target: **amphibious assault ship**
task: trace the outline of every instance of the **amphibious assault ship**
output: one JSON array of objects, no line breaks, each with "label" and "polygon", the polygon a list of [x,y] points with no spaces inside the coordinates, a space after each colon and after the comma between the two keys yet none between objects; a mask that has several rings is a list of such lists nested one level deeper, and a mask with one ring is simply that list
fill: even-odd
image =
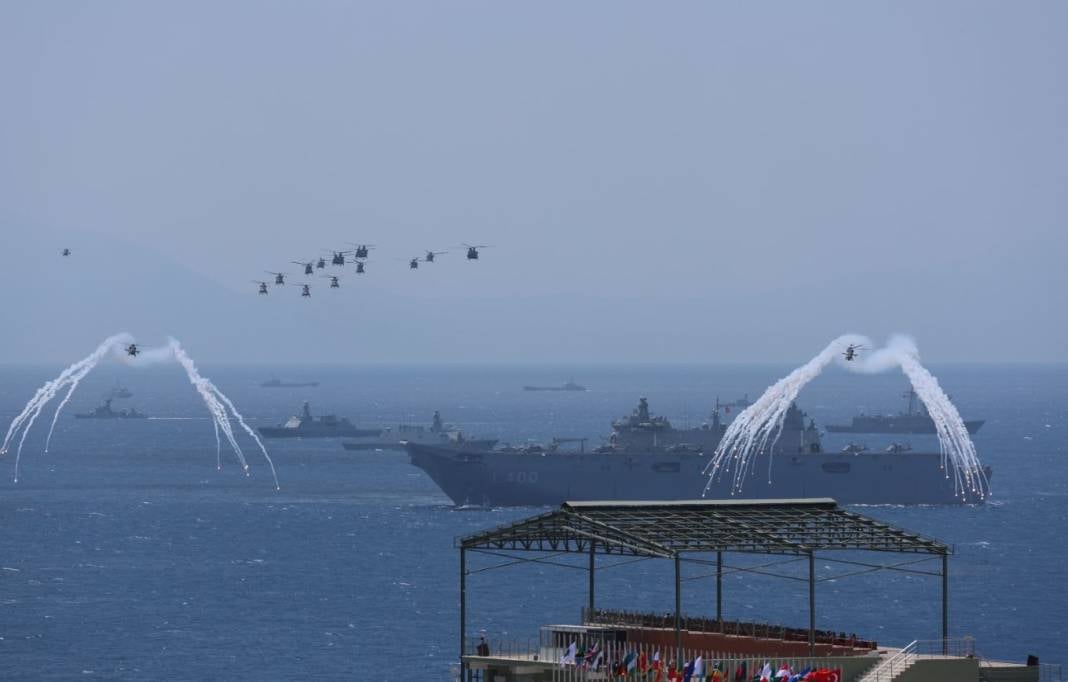
[{"label": "amphibious assault ship", "polygon": [[[921,401],[917,400],[917,394],[911,389],[902,394],[907,402],[906,411],[895,415],[864,415],[854,416],[850,425],[826,425],[827,431],[833,433],[907,434],[935,434],[936,430],[934,422]],[[985,420],[973,420],[963,422],[969,434],[975,434],[985,422]]]},{"label": "amphibious assault ship", "polygon": [[895,444],[882,453],[851,446],[840,452],[824,452],[816,425],[795,404],[790,407],[772,453],[759,454],[738,488],[730,472],[709,483],[705,470],[726,427],[715,411],[710,422],[694,429],[675,429],[666,418],[651,416],[644,398],[631,416],[615,422],[608,445],[591,450],[566,450],[554,442],[547,447],[503,448],[487,451],[413,443],[406,445],[412,464],[424,470],[456,505],[511,506],[554,506],[566,500],[679,500],[706,497],[710,499],[766,499],[829,497],[845,504],[956,504],[981,501],[956,496],[952,479],[942,469],[940,452],[915,452]]},{"label": "amphibious assault ship", "polygon": [[134,408],[120,410],[116,411],[111,408],[112,398],[107,398],[102,406],[95,408],[92,412],[86,413],[76,413],[74,416],[79,419],[139,419],[146,418],[147,415],[139,412]]},{"label": "amphibious assault ship", "polygon": [[406,442],[461,447],[471,450],[489,450],[497,444],[497,439],[469,439],[459,430],[443,423],[439,410],[435,411],[431,425],[427,427],[420,425],[402,424],[394,428],[386,427],[378,435],[351,440],[347,440],[342,443],[344,449],[357,451],[376,450],[403,450]]},{"label": "amphibious assault ship", "polygon": [[346,418],[340,418],[335,415],[325,415],[320,418],[316,418],[311,415],[309,404],[306,400],[303,404],[302,414],[292,417],[283,424],[273,427],[259,427],[259,432],[266,438],[326,438],[349,437],[355,438],[373,436],[377,436],[381,433],[381,429],[361,429],[356,427]]}]

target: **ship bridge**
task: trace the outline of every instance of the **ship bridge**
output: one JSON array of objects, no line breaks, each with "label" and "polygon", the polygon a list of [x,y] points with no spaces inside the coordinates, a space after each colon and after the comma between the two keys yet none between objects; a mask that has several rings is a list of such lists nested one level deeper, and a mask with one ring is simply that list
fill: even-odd
[{"label": "ship bridge", "polygon": [[[948,545],[840,507],[833,499],[647,501],[643,502],[605,501],[565,502],[559,509],[456,539],[460,553],[461,661],[466,633],[466,582],[469,574],[529,562],[577,568],[581,566],[561,563],[567,555],[586,555],[588,576],[588,611],[594,613],[597,555],[615,560],[604,567],[642,559],[665,559],[675,562],[674,648],[681,660],[681,604],[682,562],[692,562],[713,568],[716,585],[716,620],[722,623],[723,575],[739,570],[775,576],[772,571],[730,567],[723,564],[724,553],[779,555],[791,556],[808,563],[807,580],[809,608],[808,647],[810,656],[816,651],[816,559],[847,565],[846,573],[835,578],[887,569],[942,578],[942,639],[948,642]],[[903,555],[892,563],[867,562],[827,556],[837,551]],[[504,559],[502,563],[469,571],[467,565],[469,553],[487,554]],[[915,564],[931,560],[941,563],[939,571],[918,569]],[[714,553],[715,560],[704,560],[698,555]],[[533,552],[551,555],[544,558],[532,557]]]}]

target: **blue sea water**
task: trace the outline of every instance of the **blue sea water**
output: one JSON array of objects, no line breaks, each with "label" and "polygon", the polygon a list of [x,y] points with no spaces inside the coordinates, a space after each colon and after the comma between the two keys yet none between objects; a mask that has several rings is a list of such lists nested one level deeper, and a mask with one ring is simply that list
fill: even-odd
[{"label": "blue sea water", "polygon": [[[543,511],[535,508],[459,510],[401,453],[354,453],[331,441],[267,441],[283,488],[277,491],[250,441],[242,439],[253,473],[246,478],[225,449],[222,471],[216,470],[215,437],[197,396],[176,366],[137,370],[106,364],[87,379],[60,420],[50,453],[42,453],[48,419],[36,425],[23,452],[20,482],[12,483],[14,453],[0,460],[0,679],[446,679],[458,647],[458,536]],[[994,468],[993,497],[987,505],[949,508],[865,507],[859,511],[951,543],[951,634],[974,636],[983,656],[1016,660],[1035,653],[1044,661],[1068,662],[1064,613],[1068,612],[1068,444],[1068,366],[970,367],[932,367],[966,418],[988,420],[975,439],[982,461]],[[758,395],[786,367],[502,367],[244,368],[202,367],[255,426],[283,421],[308,398],[314,411],[344,414],[361,424],[426,423],[435,409],[470,433],[516,442],[562,436],[604,436],[612,418],[629,412],[640,395],[676,423],[701,422],[714,400]],[[886,571],[833,579],[851,569],[820,561],[816,625],[896,644],[940,636],[939,578]],[[586,573],[540,563],[474,573],[469,578],[469,632],[484,631],[490,640],[535,638],[540,624],[575,621],[586,598]],[[858,411],[897,411],[905,384],[899,373],[864,378],[834,369],[804,390],[800,403],[820,424],[847,419]],[[807,587],[802,583],[743,573],[725,579],[726,618],[807,625]],[[667,612],[674,605],[671,562],[645,561],[598,572],[599,606]],[[5,426],[37,387],[61,368],[0,368],[0,417]],[[72,413],[91,409],[118,380],[134,391],[129,404],[157,419],[115,422],[75,420]],[[690,614],[714,614],[714,582],[699,578],[708,567],[687,565],[683,609]],[[592,388],[588,393],[527,393],[518,389],[526,383],[560,383],[570,377]],[[270,376],[323,382],[317,389],[261,389],[257,384]],[[500,563],[500,559],[472,557],[472,569]],[[861,437],[872,448],[886,446],[889,437]],[[934,447],[933,439],[912,438],[914,447]],[[829,448],[846,442],[827,438]]]}]

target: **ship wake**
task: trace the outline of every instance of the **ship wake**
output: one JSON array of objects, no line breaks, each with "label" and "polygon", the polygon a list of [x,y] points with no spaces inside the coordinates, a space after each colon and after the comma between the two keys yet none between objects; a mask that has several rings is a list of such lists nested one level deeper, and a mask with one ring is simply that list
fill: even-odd
[{"label": "ship wake", "polygon": [[768,388],[760,398],[744,410],[731,422],[704,471],[709,479],[704,491],[706,495],[713,483],[727,477],[733,494],[741,493],[746,477],[752,476],[758,455],[768,455],[768,481],[771,482],[772,452],[781,432],[787,411],[805,385],[820,375],[833,362],[859,373],[876,373],[899,367],[907,377],[914,390],[927,409],[935,425],[941,452],[941,469],[946,477],[953,480],[954,494],[963,501],[983,499],[989,495],[989,482],[962,418],[933,375],[920,363],[918,350],[913,340],[905,336],[893,336],[886,346],[848,362],[844,358],[848,346],[874,347],[871,341],[861,335],[847,334],[835,339],[815,357]]},{"label": "ship wake", "polygon": [[185,370],[187,377],[204,402],[212,418],[217,447],[217,466],[221,466],[220,456],[221,446],[220,434],[225,436],[245,474],[250,476],[250,468],[243,451],[235,435],[232,422],[236,421],[237,425],[254,440],[268,465],[276,488],[279,484],[273,461],[255,431],[249,427],[230,399],[209,380],[200,374],[194,363],[177,340],[171,337],[165,346],[144,350],[137,356],[131,357],[122,349],[133,342],[133,337],[125,332],[107,338],[88,356],[66,368],[59,376],[43,385],[10,424],[0,448],[0,455],[5,455],[17,440],[14,481],[18,482],[21,455],[28,433],[46,406],[61,392],[65,392],[53,416],[44,448],[47,453],[59,416],[81,382],[98,364],[110,355],[131,366],[140,367],[166,362],[176,362]]}]

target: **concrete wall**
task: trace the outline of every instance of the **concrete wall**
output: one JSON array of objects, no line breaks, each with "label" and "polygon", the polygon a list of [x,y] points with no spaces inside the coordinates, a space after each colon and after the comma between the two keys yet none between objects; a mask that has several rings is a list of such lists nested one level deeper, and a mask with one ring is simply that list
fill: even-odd
[{"label": "concrete wall", "polygon": [[979,660],[973,659],[957,658],[959,659],[940,659],[918,660],[908,669],[896,677],[894,682],[979,682]]}]

